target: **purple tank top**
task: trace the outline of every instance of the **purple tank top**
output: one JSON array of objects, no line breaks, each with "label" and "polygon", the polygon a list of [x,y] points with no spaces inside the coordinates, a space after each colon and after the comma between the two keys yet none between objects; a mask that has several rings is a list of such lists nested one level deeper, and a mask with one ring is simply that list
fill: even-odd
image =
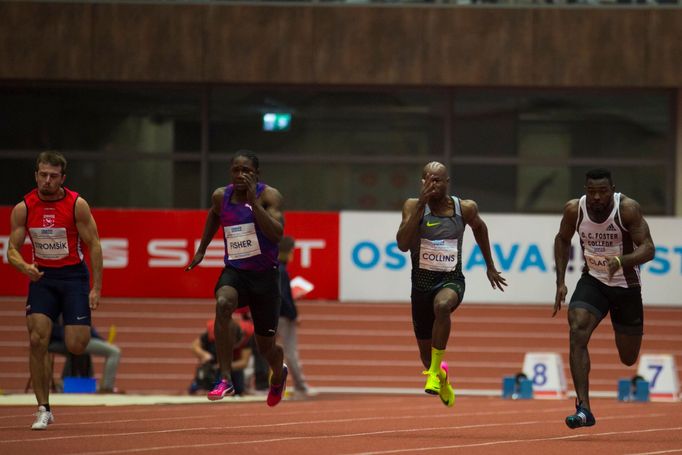
[{"label": "purple tank top", "polygon": [[[251,206],[247,203],[230,203],[234,188],[231,183],[225,189],[220,217],[225,245],[225,264],[241,270],[262,271],[278,268],[278,245],[267,238],[256,223]],[[265,184],[258,182],[256,189],[256,196],[259,197],[265,188]]]}]

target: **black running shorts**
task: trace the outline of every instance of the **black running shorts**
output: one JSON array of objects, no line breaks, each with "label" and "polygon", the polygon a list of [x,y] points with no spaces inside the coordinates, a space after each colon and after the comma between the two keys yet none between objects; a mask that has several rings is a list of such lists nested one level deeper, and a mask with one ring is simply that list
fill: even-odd
[{"label": "black running shorts", "polygon": [[235,288],[238,293],[238,307],[240,308],[248,306],[253,320],[255,333],[262,336],[275,336],[280,314],[281,298],[280,293],[279,272],[277,268],[264,271],[252,271],[237,269],[227,265],[221,274],[215,288],[215,293],[223,286],[229,286]]},{"label": "black running shorts", "polygon": [[612,324],[616,332],[628,335],[643,335],[643,306],[640,287],[625,288],[606,285],[587,273],[583,273],[577,284],[568,308],[583,308],[596,316],[601,321],[610,311]]},{"label": "black running shorts", "polygon": [[414,332],[417,339],[422,340],[432,339],[432,335],[433,325],[435,321],[434,304],[434,300],[438,292],[444,288],[449,288],[457,292],[460,304],[463,300],[465,289],[465,281],[462,277],[457,279],[452,279],[442,282],[428,290],[423,290],[412,287],[411,294],[412,319]]}]

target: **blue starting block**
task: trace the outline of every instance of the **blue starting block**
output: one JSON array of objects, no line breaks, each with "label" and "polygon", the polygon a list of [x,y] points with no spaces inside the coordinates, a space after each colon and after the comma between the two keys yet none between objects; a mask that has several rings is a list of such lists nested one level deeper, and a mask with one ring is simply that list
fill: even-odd
[{"label": "blue starting block", "polygon": [[69,377],[63,377],[63,393],[95,393],[97,390],[97,383],[95,378]]},{"label": "blue starting block", "polygon": [[504,376],[502,386],[502,398],[507,399],[533,399],[533,394],[532,381],[524,377],[512,376]]},{"label": "blue starting block", "polygon": [[618,392],[617,396],[619,401],[627,401],[646,402],[650,401],[650,389],[648,381],[640,379],[636,380],[628,379],[620,379],[618,382]]}]

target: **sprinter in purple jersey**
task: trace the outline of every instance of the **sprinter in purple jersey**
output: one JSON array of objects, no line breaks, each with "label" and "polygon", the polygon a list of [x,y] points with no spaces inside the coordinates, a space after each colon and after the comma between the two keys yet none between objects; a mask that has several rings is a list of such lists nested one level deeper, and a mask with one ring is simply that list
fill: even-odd
[{"label": "sprinter in purple jersey", "polygon": [[275,341],[280,309],[280,295],[278,265],[278,244],[283,234],[282,211],[282,196],[278,190],[258,181],[259,173],[259,160],[251,151],[238,151],[232,159],[230,171],[232,183],[215,190],[200,244],[194,257],[185,270],[190,271],[203,260],[207,247],[220,226],[225,245],[225,267],[215,287],[216,306],[215,327],[217,358],[222,373],[213,389],[208,394],[208,400],[221,400],[225,395],[234,395],[234,388],[229,379],[232,360],[233,342],[229,321],[237,308],[248,306],[254,323],[257,347],[268,363],[272,372],[267,403],[271,407],[279,403],[284,395],[288,368],[283,362],[283,350]]}]

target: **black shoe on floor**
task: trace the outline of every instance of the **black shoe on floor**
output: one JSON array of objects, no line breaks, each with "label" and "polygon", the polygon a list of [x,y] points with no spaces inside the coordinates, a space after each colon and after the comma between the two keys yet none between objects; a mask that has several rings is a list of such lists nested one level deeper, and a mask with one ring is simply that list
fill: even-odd
[{"label": "black shoe on floor", "polygon": [[565,420],[566,424],[569,428],[574,429],[581,427],[587,427],[595,425],[596,421],[593,415],[590,411],[580,405],[583,404],[576,401],[576,413],[568,416]]}]

